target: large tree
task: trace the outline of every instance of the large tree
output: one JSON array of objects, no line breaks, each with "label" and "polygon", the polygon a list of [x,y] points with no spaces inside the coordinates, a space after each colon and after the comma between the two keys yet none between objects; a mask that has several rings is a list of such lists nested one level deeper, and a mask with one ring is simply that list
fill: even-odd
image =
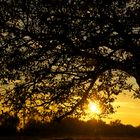
[{"label": "large tree", "polygon": [[[17,114],[22,114],[28,116],[31,112],[45,119],[61,119],[67,115],[76,114],[81,114],[89,99],[98,101],[102,107],[103,114],[107,114],[113,111],[113,109],[110,103],[113,101],[113,95],[118,95],[121,91],[134,88],[127,81],[129,77],[134,77],[138,85],[140,86],[140,28],[139,16],[140,6],[139,0],[107,0],[29,0],[0,0],[0,60],[1,102],[1,106],[4,112],[6,110],[11,111]],[[139,89],[136,89],[136,96],[139,96]]]}]

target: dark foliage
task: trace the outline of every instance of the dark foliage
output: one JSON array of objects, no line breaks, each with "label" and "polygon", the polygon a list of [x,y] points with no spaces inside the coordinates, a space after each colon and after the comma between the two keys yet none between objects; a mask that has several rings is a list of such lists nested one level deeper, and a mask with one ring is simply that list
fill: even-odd
[{"label": "dark foliage", "polygon": [[84,105],[88,103],[88,99],[94,100],[98,100],[105,115],[114,111],[110,103],[114,100],[114,95],[118,95],[122,90],[135,90],[135,97],[139,96],[139,89],[133,89],[132,85],[126,82],[129,77],[135,77],[138,85],[140,85],[140,21],[139,23],[140,18],[139,14],[140,6],[139,0],[126,0],[122,1],[118,0],[51,0],[0,0],[0,77],[1,89],[0,94],[1,100],[0,102],[2,110],[8,109],[25,119],[35,115],[43,120],[48,120],[52,119],[56,120],[60,120],[66,116],[73,114],[77,115],[84,114]]},{"label": "dark foliage", "polygon": [[11,115],[7,113],[2,113],[4,114],[0,115],[0,136],[16,135],[17,133],[17,126],[19,122],[19,119],[15,116],[11,116]]},{"label": "dark foliage", "polygon": [[31,136],[36,136],[55,137],[98,137],[96,136],[105,137],[105,136],[108,137],[108,136],[115,137],[140,137],[140,132],[139,134],[140,128],[138,127],[134,127],[130,125],[125,125],[120,122],[120,120],[118,120],[114,121],[109,124],[106,124],[104,121],[100,120],[93,119],[86,122],[81,121],[77,119],[67,118],[63,120],[62,119],[61,123],[43,123],[38,121],[38,122],[32,120],[31,123],[29,120],[29,122],[25,128],[24,127],[22,135]]}]

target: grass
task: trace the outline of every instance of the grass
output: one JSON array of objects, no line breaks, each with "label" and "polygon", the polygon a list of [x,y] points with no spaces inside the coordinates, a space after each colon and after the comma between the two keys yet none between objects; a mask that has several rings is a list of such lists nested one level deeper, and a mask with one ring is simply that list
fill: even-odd
[{"label": "grass", "polygon": [[83,137],[75,138],[71,137],[57,138],[48,138],[34,137],[0,137],[0,140],[140,140],[140,138],[136,138],[122,137]]}]

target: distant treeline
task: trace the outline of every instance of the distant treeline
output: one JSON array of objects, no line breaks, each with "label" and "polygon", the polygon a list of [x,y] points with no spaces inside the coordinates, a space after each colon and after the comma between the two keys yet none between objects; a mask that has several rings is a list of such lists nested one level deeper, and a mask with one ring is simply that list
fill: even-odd
[{"label": "distant treeline", "polygon": [[120,120],[116,120],[109,123],[111,124],[106,124],[104,121],[100,120],[93,119],[86,122],[85,121],[81,121],[77,119],[73,118],[66,118],[60,122],[44,123],[38,121],[32,120],[30,120],[23,130],[23,135],[44,135],[50,137],[54,136],[58,137],[75,136],[89,137],[100,136],[123,136],[140,137],[140,126],[136,127],[134,127],[131,125],[126,125],[122,124]]},{"label": "distant treeline", "polygon": [[140,137],[140,126],[136,127],[134,127],[131,125],[126,125],[122,124],[120,120],[116,120],[109,123],[111,124],[106,124],[104,121],[100,120],[93,119],[86,122],[84,121],[79,120],[75,118],[67,118],[63,120],[60,122],[53,122],[49,123],[40,121],[33,120],[33,119],[28,122],[25,126],[24,128],[19,131],[17,129],[18,119],[7,115],[7,117],[5,117],[5,121],[2,119],[0,119],[0,134],[1,136],[6,135],[17,135],[36,136],[56,137],[70,137],[86,137],[105,136],[123,136],[136,137]]}]

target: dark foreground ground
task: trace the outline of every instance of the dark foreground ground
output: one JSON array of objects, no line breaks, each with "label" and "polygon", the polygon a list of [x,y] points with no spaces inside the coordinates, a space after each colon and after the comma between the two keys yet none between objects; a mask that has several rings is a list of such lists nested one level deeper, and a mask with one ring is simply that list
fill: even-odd
[{"label": "dark foreground ground", "polygon": [[136,138],[122,137],[88,137],[90,138],[85,137],[81,137],[75,138],[71,137],[57,138],[48,138],[34,137],[0,137],[0,140],[140,140],[140,138]]}]

